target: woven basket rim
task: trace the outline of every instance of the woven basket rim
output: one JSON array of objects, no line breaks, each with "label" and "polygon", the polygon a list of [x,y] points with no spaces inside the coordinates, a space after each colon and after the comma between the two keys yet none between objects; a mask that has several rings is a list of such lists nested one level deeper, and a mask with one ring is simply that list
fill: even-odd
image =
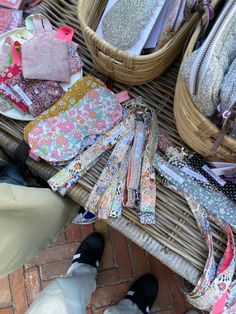
[{"label": "woven basket rim", "polygon": [[[191,103],[191,106],[196,113],[197,114],[200,116],[202,121],[206,124],[216,133],[218,133],[220,130],[211,120],[206,117],[197,109],[192,100],[188,90],[187,85],[184,79],[178,77],[178,79],[176,85],[184,84],[184,85],[191,101],[188,103]],[[225,135],[223,140],[222,143],[224,146],[224,142],[226,141],[230,144],[228,145],[234,145],[236,144],[236,140],[229,136],[230,135]]]},{"label": "woven basket rim", "polygon": [[[97,34],[90,26],[88,26],[80,12],[82,12],[81,8],[82,8],[83,1],[88,1],[86,0],[78,0],[77,9],[77,16],[81,26],[81,29],[86,33],[90,32],[93,37],[98,41],[100,46],[102,45],[106,45],[107,48],[115,54],[115,53],[119,53],[119,55],[125,58],[129,57],[137,60],[138,61],[142,61],[154,59],[154,60],[159,56],[161,56],[176,39],[176,37],[181,35],[181,34],[185,32],[185,30],[194,18],[197,18],[198,14],[199,13],[194,13],[189,20],[185,22],[182,26],[170,40],[161,48],[156,51],[146,55],[137,55],[131,54],[117,48],[99,36]],[[101,50],[103,50],[101,47]]]}]

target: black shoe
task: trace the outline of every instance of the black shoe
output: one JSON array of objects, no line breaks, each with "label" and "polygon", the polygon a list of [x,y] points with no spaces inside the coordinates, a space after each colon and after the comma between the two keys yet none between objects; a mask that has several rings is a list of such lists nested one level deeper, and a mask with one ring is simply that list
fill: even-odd
[{"label": "black shoe", "polygon": [[72,261],[72,265],[75,263],[81,263],[90,265],[96,268],[98,268],[100,262],[103,254],[105,243],[103,236],[100,233],[94,232],[84,239],[80,246],[77,250],[74,256]]},{"label": "black shoe", "polygon": [[131,287],[125,298],[130,300],[135,304],[137,305],[140,310],[144,313],[149,313],[149,312],[155,301],[158,293],[158,289],[159,287],[157,279],[151,274],[145,274],[135,281]]}]

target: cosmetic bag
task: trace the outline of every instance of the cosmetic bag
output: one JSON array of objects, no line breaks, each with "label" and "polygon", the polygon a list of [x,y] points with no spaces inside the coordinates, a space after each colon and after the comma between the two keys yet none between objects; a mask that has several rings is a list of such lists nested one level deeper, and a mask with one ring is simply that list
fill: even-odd
[{"label": "cosmetic bag", "polygon": [[236,56],[236,32],[235,28],[236,22],[236,2],[233,0],[228,0],[207,38],[201,47],[190,55],[183,63],[181,69],[181,73],[186,81],[190,93],[193,101],[198,110],[206,117],[211,117],[215,114],[220,101],[220,91],[222,82],[231,62]]},{"label": "cosmetic bag", "polygon": [[29,134],[33,127],[37,126],[41,122],[48,119],[58,115],[58,114],[69,109],[83,98],[90,90],[101,87],[105,87],[105,84],[100,80],[92,76],[84,76],[82,79],[77,81],[59,100],[59,101],[49,108],[42,113],[27,125],[24,130],[24,138],[27,143]]},{"label": "cosmetic bag", "polygon": [[50,22],[47,18],[43,16],[38,14],[27,18],[31,18],[34,28],[34,34],[33,38],[25,43],[22,47],[22,68],[24,79],[50,80],[54,81],[69,82],[71,75],[71,67],[69,59],[69,49],[67,40],[62,39],[55,35],[55,33],[52,29],[52,26]]},{"label": "cosmetic bag", "polygon": [[39,157],[49,162],[57,163],[69,161],[76,156],[79,152],[84,139],[90,135],[104,134],[118,123],[122,117],[122,109],[120,104],[119,97],[105,87],[99,87],[101,88],[92,89],[82,98],[66,111],[62,111],[57,115],[40,122],[36,126],[32,128],[28,136],[28,142],[31,149],[31,156]]}]

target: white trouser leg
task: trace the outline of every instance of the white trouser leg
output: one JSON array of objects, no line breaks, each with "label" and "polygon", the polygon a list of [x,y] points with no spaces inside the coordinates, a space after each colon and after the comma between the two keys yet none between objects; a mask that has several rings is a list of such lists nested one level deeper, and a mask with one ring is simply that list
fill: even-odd
[{"label": "white trouser leg", "polygon": [[132,303],[133,302],[127,299],[124,299],[121,301],[116,305],[109,308],[104,311],[104,314],[142,314],[142,313],[139,309],[136,304]]},{"label": "white trouser leg", "polygon": [[86,308],[90,301],[92,293],[96,290],[96,281],[95,279],[97,271],[94,267],[84,264],[79,264],[75,263],[76,267],[69,272],[64,278],[59,278],[55,280],[47,287],[43,290],[35,301],[30,307],[26,313],[29,314],[86,314]]}]

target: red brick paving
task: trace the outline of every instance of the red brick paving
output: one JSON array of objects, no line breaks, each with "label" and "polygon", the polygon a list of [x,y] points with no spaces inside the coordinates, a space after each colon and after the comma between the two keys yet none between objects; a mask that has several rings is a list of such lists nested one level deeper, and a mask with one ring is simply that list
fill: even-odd
[{"label": "red brick paving", "polygon": [[54,278],[63,276],[71,262],[71,258],[79,245],[82,239],[95,230],[102,232],[106,239],[106,245],[100,271],[97,280],[97,289],[92,298],[90,306],[88,307],[87,314],[102,314],[109,305],[115,303],[123,297],[136,277],[146,272],[151,272],[156,275],[159,280],[160,289],[156,304],[154,305],[152,313],[159,314],[182,314],[189,308],[182,294],[175,283],[172,272],[166,267],[129,240],[125,238],[122,234],[109,227],[104,222],[99,222],[94,225],[79,226],[71,224],[63,235],[54,244],[37,256],[33,258],[26,265],[9,276],[0,280],[0,314],[24,314],[28,307],[38,295],[42,288],[46,287]]}]

